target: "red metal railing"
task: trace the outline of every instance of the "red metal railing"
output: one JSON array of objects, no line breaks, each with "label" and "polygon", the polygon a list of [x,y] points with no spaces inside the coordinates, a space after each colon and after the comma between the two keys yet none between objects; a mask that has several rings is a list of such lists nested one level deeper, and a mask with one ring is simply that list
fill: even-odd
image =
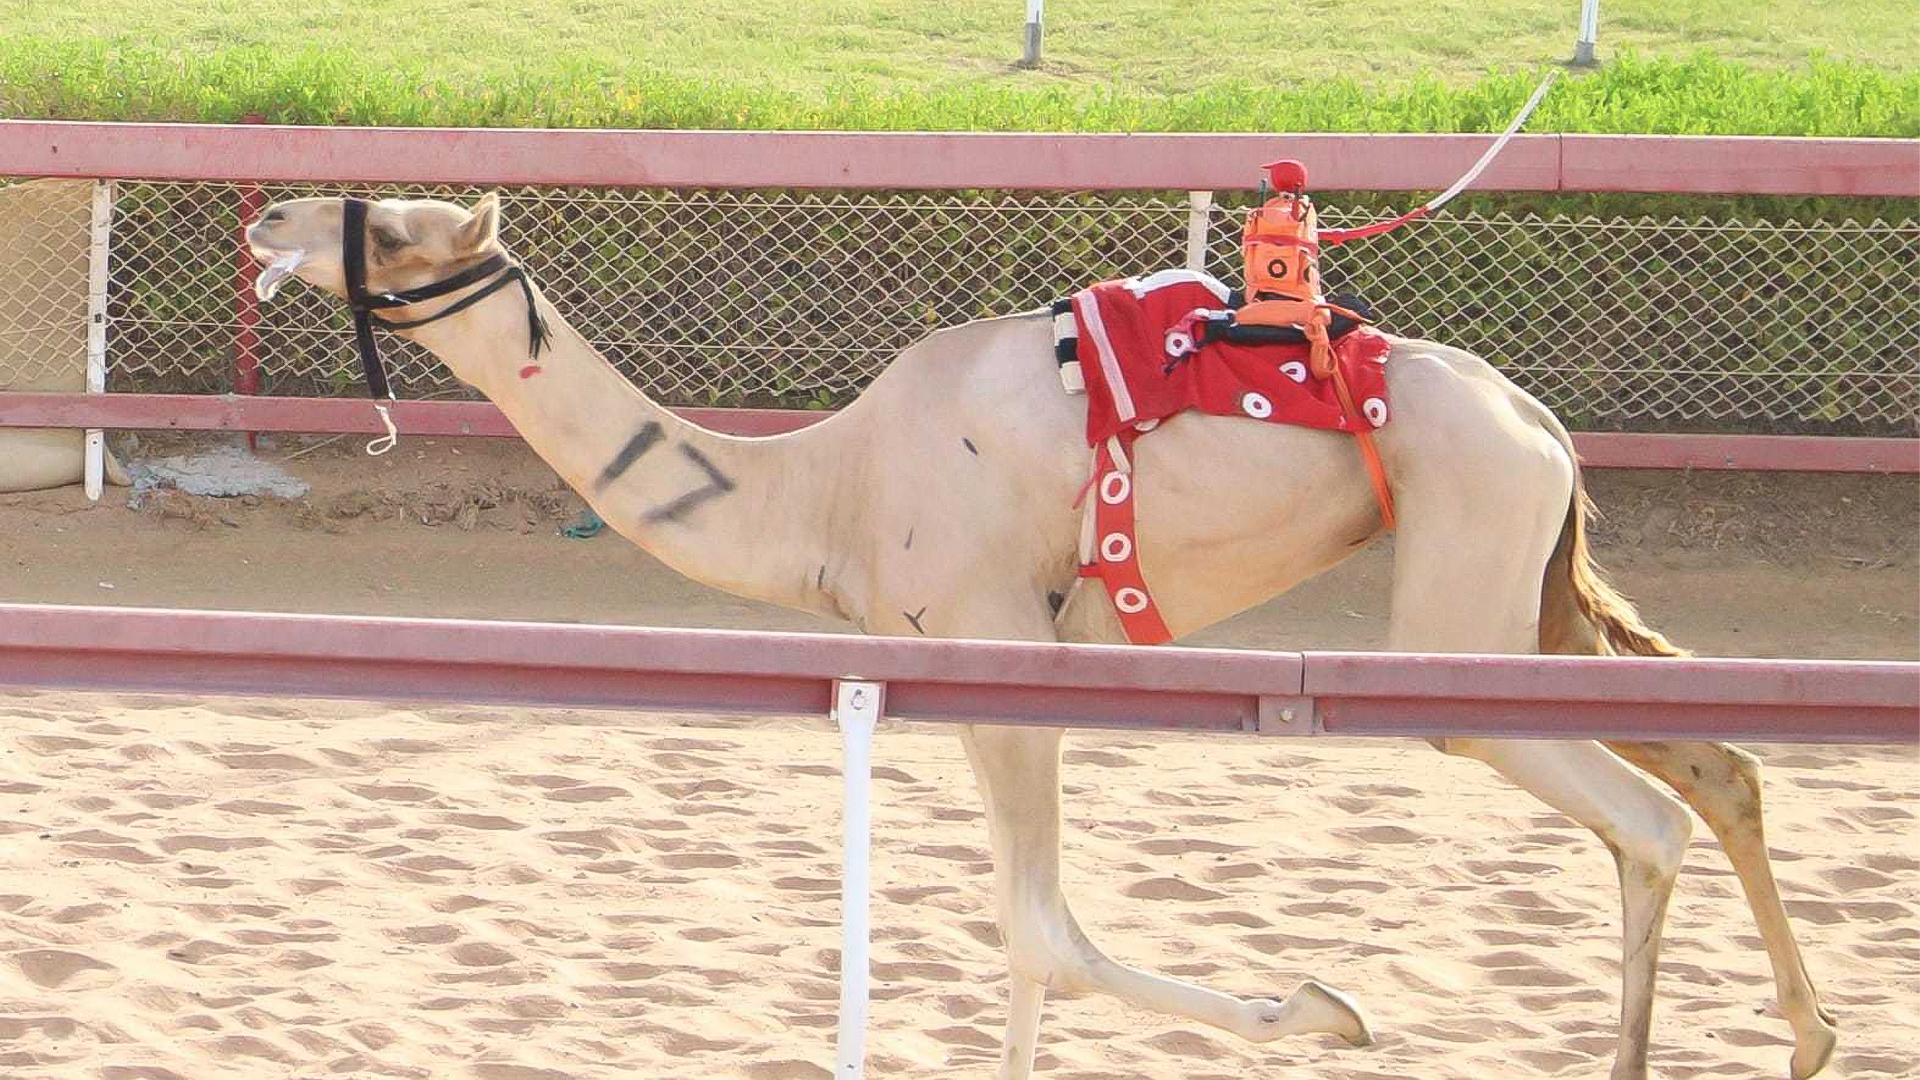
[{"label": "red metal railing", "polygon": [[1761,741],[1906,744],[1920,742],[1920,664],[1900,662],[1730,660],[1284,652],[1016,643],[507,622],[0,604],[0,685],[94,690],[410,700],[785,715],[823,715],[837,676],[885,683],[886,715],[896,719],[1286,735],[1697,738]]},{"label": "red metal railing", "polygon": [[[7,175],[174,180],[284,181],[744,188],[1110,190],[1241,190],[1254,186],[1260,163],[1286,155],[1304,160],[1322,190],[1432,190],[1446,187],[1480,155],[1493,136],[1397,134],[1039,134],[332,128],[236,125],[131,124],[0,120],[0,159]],[[1548,134],[1517,137],[1475,186],[1487,190],[1598,191],[1920,197],[1920,140]]]}]

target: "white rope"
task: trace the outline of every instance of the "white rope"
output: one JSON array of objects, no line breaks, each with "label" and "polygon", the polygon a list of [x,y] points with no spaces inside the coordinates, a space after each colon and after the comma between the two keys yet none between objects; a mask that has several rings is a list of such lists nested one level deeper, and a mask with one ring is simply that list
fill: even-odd
[{"label": "white rope", "polygon": [[386,430],[386,434],[367,443],[364,450],[371,456],[381,456],[397,446],[398,433],[389,413],[388,403],[375,403],[375,408]]},{"label": "white rope", "polygon": [[1430,213],[1445,204],[1474,182],[1524,124],[1543,99],[1558,77],[1559,69],[1555,68],[1550,71],[1503,133],[1483,154],[1470,170],[1446,190],[1427,203],[1425,209]]}]

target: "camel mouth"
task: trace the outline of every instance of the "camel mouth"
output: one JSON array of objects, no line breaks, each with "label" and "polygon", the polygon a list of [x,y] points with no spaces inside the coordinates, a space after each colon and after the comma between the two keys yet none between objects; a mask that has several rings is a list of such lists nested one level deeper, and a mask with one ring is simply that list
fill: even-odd
[{"label": "camel mouth", "polygon": [[291,279],[300,265],[307,259],[305,250],[280,251],[250,242],[250,252],[257,261],[267,264],[260,271],[253,285],[257,299],[264,303],[273,300],[287,280]]}]

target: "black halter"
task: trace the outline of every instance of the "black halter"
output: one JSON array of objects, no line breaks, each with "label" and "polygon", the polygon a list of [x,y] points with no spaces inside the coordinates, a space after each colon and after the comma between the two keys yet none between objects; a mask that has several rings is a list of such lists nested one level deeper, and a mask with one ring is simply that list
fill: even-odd
[{"label": "black halter", "polygon": [[[527,304],[530,352],[536,358],[550,336],[548,328],[538,309],[525,269],[499,253],[447,279],[409,290],[372,294],[367,291],[365,250],[368,201],[348,197],[344,201],[343,266],[349,306],[353,313],[356,341],[369,391],[374,398],[393,398],[373,334],[372,323],[376,321],[392,331],[413,328],[458,314],[514,281],[520,285]],[[429,317],[396,323],[373,315],[374,310],[405,306],[446,295],[480,282],[496,274],[500,275],[488,284]]]}]

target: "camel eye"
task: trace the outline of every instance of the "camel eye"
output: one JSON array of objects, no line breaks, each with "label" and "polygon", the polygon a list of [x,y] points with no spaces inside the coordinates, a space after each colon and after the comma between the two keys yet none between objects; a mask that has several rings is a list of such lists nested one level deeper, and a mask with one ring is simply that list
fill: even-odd
[{"label": "camel eye", "polygon": [[374,223],[370,228],[370,235],[376,246],[384,251],[391,252],[402,248],[407,242],[406,237],[386,226]]}]

